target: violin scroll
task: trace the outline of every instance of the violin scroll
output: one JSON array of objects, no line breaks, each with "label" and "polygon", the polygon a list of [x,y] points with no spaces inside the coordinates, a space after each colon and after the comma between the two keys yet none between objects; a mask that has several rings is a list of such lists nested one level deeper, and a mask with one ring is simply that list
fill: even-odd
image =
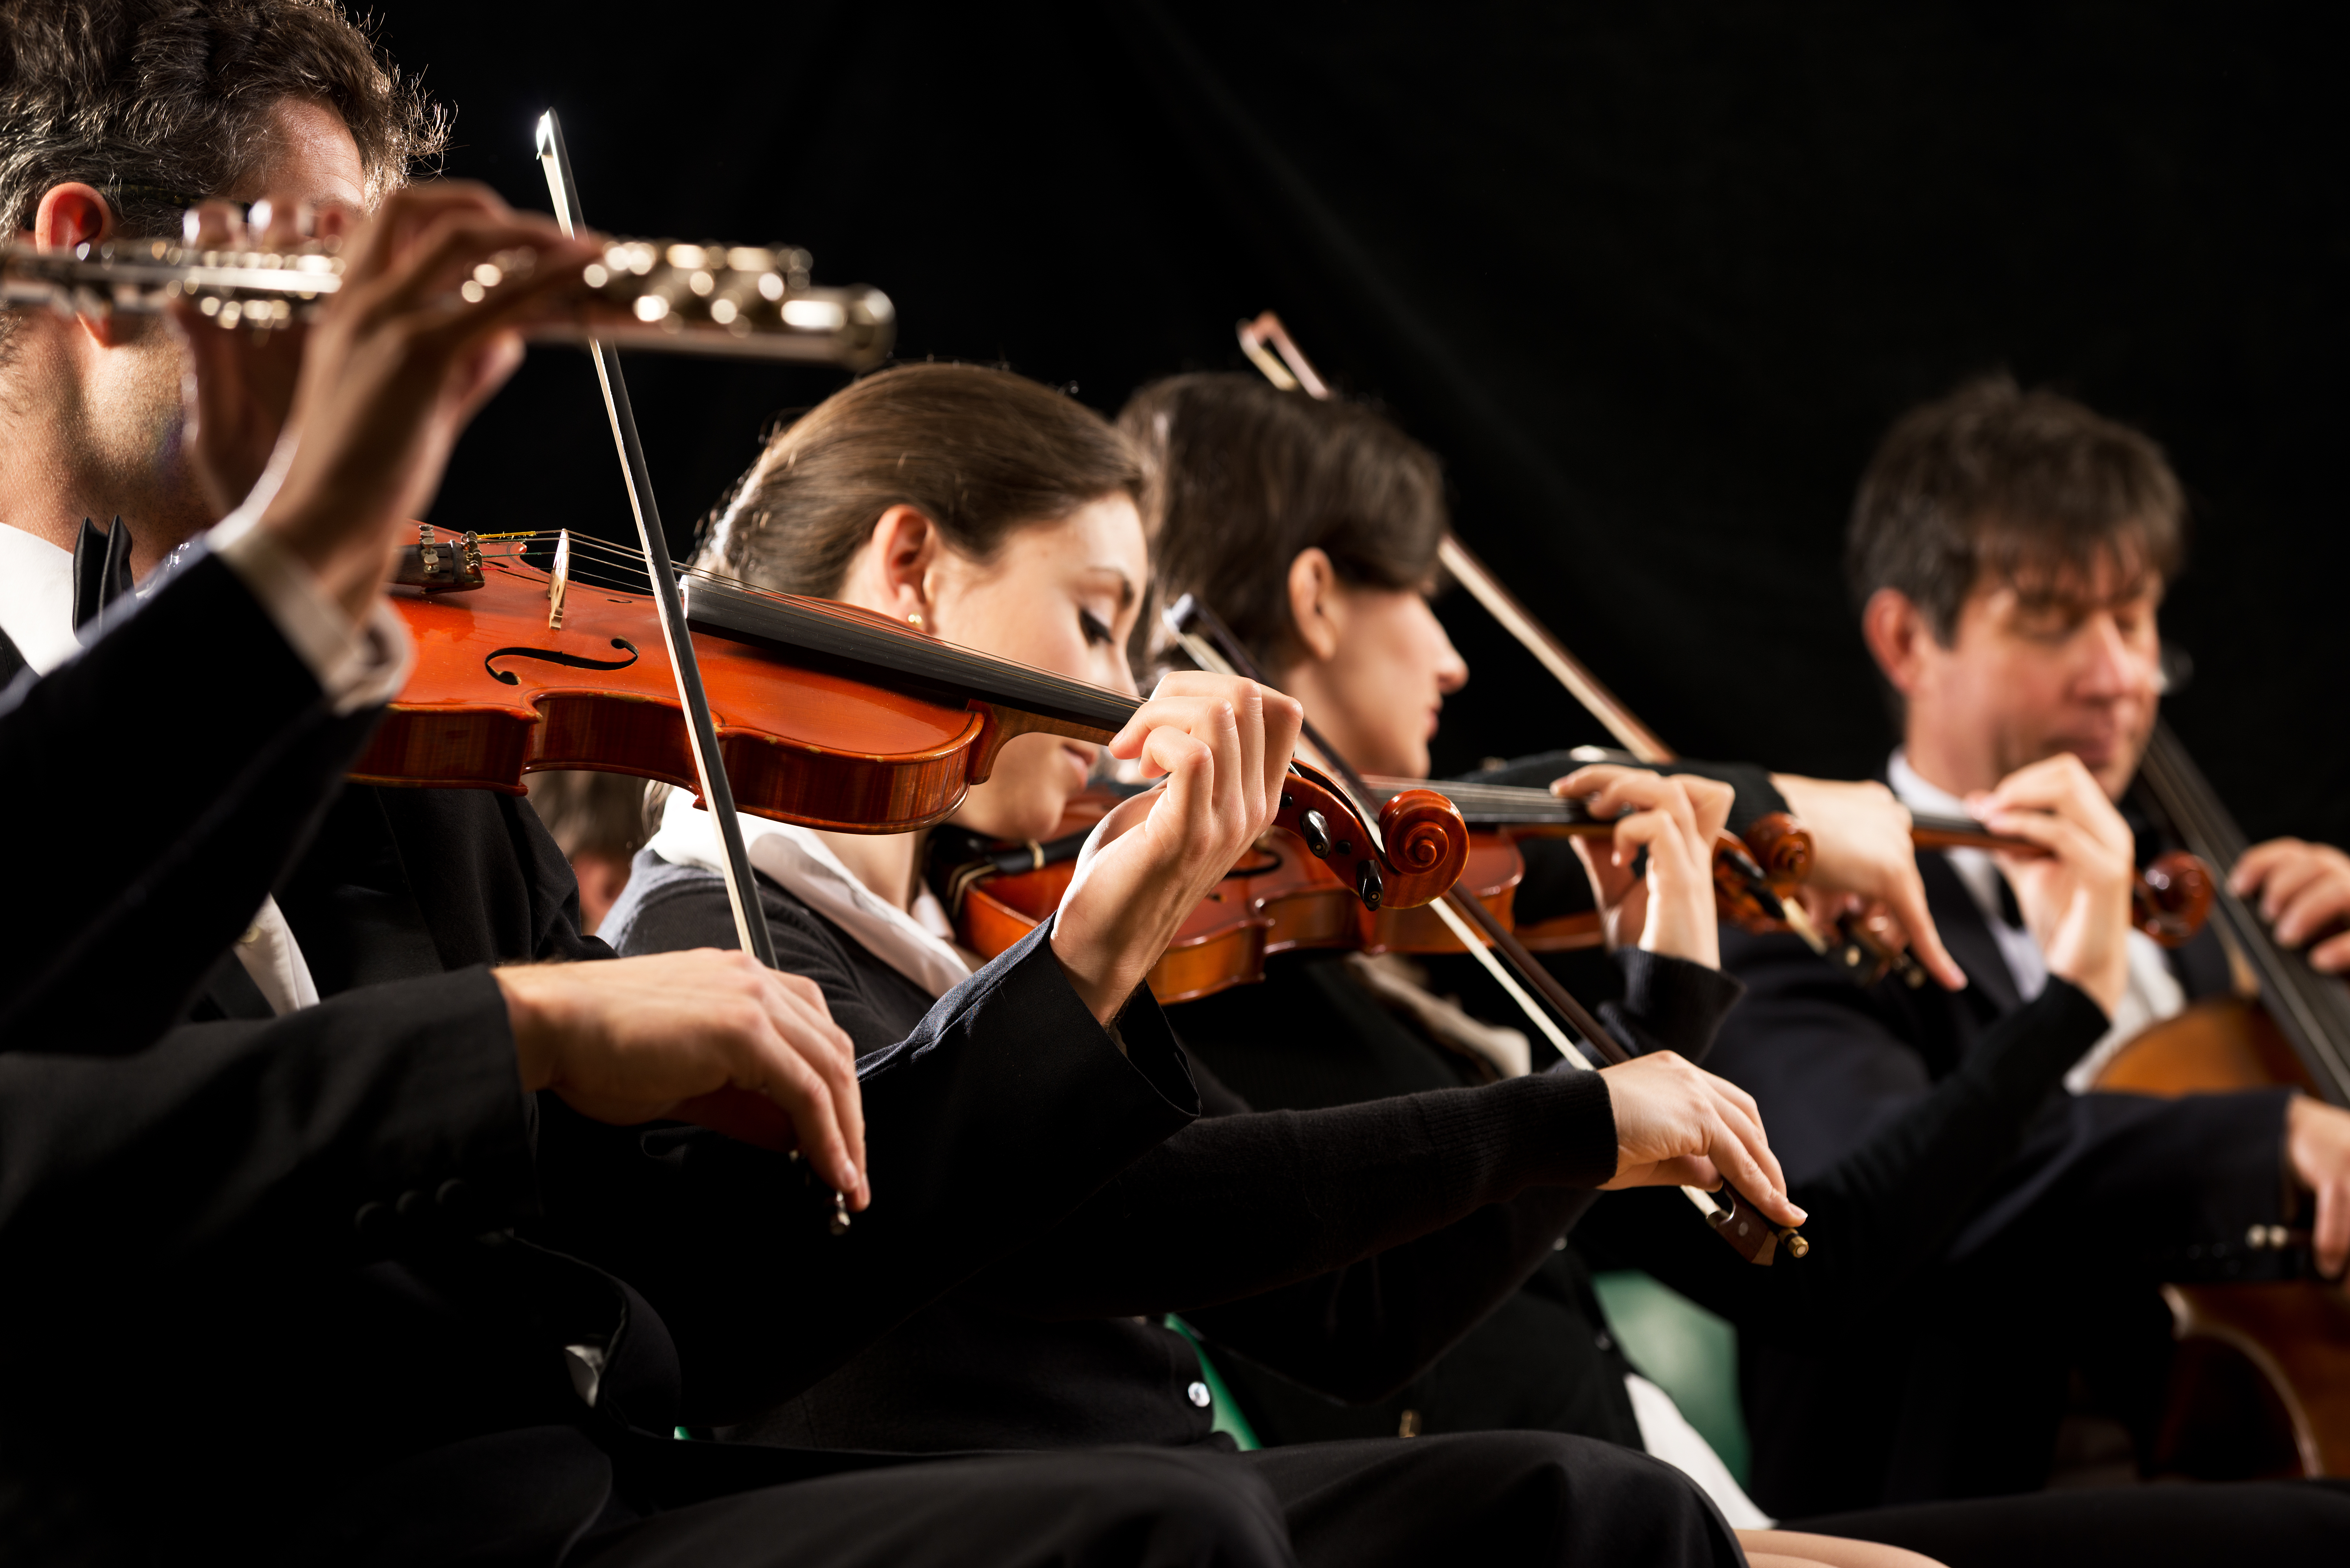
[{"label": "violin scroll", "polygon": [[2203,928],[2216,894],[2211,873],[2200,857],[2182,850],[2162,854],[2145,869],[2132,890],[2132,919],[2137,929],[2166,948],[2177,948],[2193,938]]},{"label": "violin scroll", "polygon": [[1377,843],[1334,781],[1308,763],[1295,760],[1284,787],[1276,825],[1299,836],[1311,852],[1354,888],[1367,908],[1414,909],[1441,897],[1459,878],[1469,854],[1469,829],[1453,802],[1431,790],[1412,789],[1399,793],[1381,806]]},{"label": "violin scroll", "polygon": [[1775,888],[1784,889],[1805,881],[1814,860],[1814,845],[1811,834],[1785,812],[1771,812],[1757,818],[1739,836],[1764,877]]}]

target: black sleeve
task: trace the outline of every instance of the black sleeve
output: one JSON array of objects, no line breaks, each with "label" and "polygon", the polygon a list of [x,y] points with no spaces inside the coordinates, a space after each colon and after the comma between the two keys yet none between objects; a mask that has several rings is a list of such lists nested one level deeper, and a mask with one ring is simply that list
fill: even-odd
[{"label": "black sleeve", "polygon": [[[1208,1116],[1144,1158],[1049,1237],[990,1271],[972,1289],[993,1304],[1046,1318],[1181,1312],[1218,1340],[1307,1386],[1346,1399],[1377,1398],[1417,1376],[1526,1279],[1617,1168],[1616,1133],[1604,1078],[1564,1068],[1482,1088],[1437,1091],[1304,1112],[1253,1112],[1210,1076],[1201,1075]],[[1607,1009],[1609,1024],[1638,1048],[1701,1054],[1741,987],[1707,967],[1634,951],[1623,956],[1627,994]]]},{"label": "black sleeve", "polygon": [[547,1185],[551,1241],[631,1282],[655,1305],[675,1338],[686,1376],[686,1422],[723,1424],[770,1407],[811,1384],[889,1327],[1064,1216],[1106,1180],[1196,1116],[1199,1104],[1182,1054],[1156,1003],[1140,992],[1118,1022],[1122,1053],[1078,1000],[1049,948],[1048,923],[940,1000],[911,1035],[860,1063],[874,1205],[837,1238],[823,1223],[829,1195],[812,1189],[796,1162],[699,1129],[609,1130],[549,1107],[542,1134],[542,1175]]},{"label": "black sleeve", "polygon": [[[2054,978],[2038,1000],[1998,1021],[1954,1071],[1923,1097],[1820,1174],[1791,1183],[1791,1196],[1808,1211],[1809,1256],[1759,1269],[1745,1263],[1711,1235],[1673,1192],[1612,1193],[1586,1219],[1577,1240],[1596,1265],[1638,1266],[1741,1325],[1783,1335],[1817,1335],[1855,1321],[1916,1271],[1946,1256],[1952,1240],[2023,1143],[2034,1118],[2068,1068],[2106,1030],[2106,1014],[2083,992]],[[2095,1248],[2095,1222],[2083,1224],[2077,1245]]]},{"label": "black sleeve", "polygon": [[[1732,833],[1741,833],[1762,815],[1788,811],[1786,802],[1772,781],[1769,770],[1754,763],[1705,762],[1686,758],[1665,763],[1645,763],[1627,758],[1614,758],[1623,765],[1646,768],[1666,774],[1695,774],[1731,784],[1734,794],[1728,826]],[[1462,783],[1543,788],[1586,764],[1566,751],[1535,753],[1461,776]]]},{"label": "black sleeve", "polygon": [[416,1224],[458,1221],[468,1234],[509,1224],[537,1210],[527,1116],[504,997],[486,971],[474,970],[347,992],[269,1022],[185,1024],[138,1052],[117,1055],[55,1054],[29,1045],[0,1054],[0,1271],[64,1297],[234,1251],[277,1266],[349,1263],[396,1245]]},{"label": "black sleeve", "polygon": [[1682,959],[1627,948],[1610,954],[1624,982],[1621,997],[1603,1002],[1597,1010],[1601,1020],[1635,1055],[1669,1049],[1697,1063],[1705,1060],[1721,1026],[1745,992],[1742,982],[1719,970]]},{"label": "black sleeve", "polygon": [[[1887,982],[1865,992],[1838,978],[1795,938],[1724,932],[1724,954],[1749,986],[1747,998],[1725,1023],[1712,1065],[1754,1096],[1797,1196],[1872,1146],[1912,1137],[1918,1116],[1943,1139],[1965,1138],[1968,1121],[1943,1123],[1933,1103],[1970,1074],[2019,1075],[1989,1147],[1970,1152],[1974,1201],[1946,1236],[1950,1261],[2028,1270],[2102,1266],[2171,1280],[2271,1278],[2293,1267],[2295,1253],[2245,1247],[2249,1228],[2296,1223],[2283,1152],[2287,1090],[2156,1097],[2123,1094],[2060,1092],[2062,1075],[2105,1029],[2095,1004],[2057,981],[2032,1005],[2009,1013],[1968,1044],[1943,1038],[1931,1020],[1953,1016],[1968,997]],[[2021,1044],[2011,1031],[2055,1027],[2043,1055]],[[1979,1064],[1990,1040],[2006,1040],[2010,1054]]]},{"label": "black sleeve", "polygon": [[[19,802],[9,818],[19,825],[50,823],[54,831],[19,831],[11,846],[21,914],[0,949],[0,1040],[52,1050],[133,1051],[152,1042],[183,1012],[203,979],[299,852],[373,728],[376,712],[334,717],[311,673],[232,569],[213,556],[201,556],[76,658],[40,680],[25,671],[0,696],[0,789]],[[72,822],[56,822],[59,802],[71,802]]]},{"label": "black sleeve", "polygon": [[1375,1254],[1535,1187],[1593,1188],[1615,1174],[1615,1127],[1604,1078],[1569,1069],[1468,1089],[1437,1091],[1308,1111],[1235,1111],[1230,1094],[1201,1073],[1202,1097],[1219,1107],[1134,1163],[1062,1224],[992,1272],[974,1288],[994,1303],[1040,1317],[1083,1318],[1195,1309],[1295,1282]]}]

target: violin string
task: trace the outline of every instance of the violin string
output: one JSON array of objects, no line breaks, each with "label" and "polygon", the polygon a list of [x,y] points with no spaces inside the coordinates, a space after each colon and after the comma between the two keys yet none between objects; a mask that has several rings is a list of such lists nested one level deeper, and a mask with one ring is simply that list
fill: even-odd
[{"label": "violin string", "polygon": [[[969,684],[983,691],[1001,687],[1004,676],[1014,674],[1079,702],[1114,705],[1129,713],[1140,707],[1140,700],[1109,689],[921,635],[907,628],[907,637],[920,638],[925,652],[961,672]],[[642,578],[646,569],[642,550],[588,535],[572,534],[570,576],[575,580],[636,592],[645,591],[581,563],[608,563]],[[866,629],[872,628],[867,614],[814,597],[784,595],[748,581],[690,565],[677,566],[678,576],[779,600],[789,600],[797,607]],[[551,545],[557,535],[550,530],[477,537],[477,542],[507,546],[498,556],[529,565],[528,553],[535,545]]]}]

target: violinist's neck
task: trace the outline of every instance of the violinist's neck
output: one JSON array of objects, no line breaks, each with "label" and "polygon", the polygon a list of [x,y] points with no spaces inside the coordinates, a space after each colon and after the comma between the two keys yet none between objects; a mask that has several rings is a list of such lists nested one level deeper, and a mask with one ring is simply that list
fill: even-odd
[{"label": "violinist's neck", "polygon": [[915,894],[917,869],[927,832],[888,835],[861,835],[820,831],[816,835],[868,891],[898,909],[910,913]]},{"label": "violinist's neck", "polygon": [[150,324],[113,346],[98,346],[77,324],[28,312],[14,322],[5,369],[0,369],[0,522],[71,551],[85,515],[105,527],[120,514],[133,530],[133,575],[143,577],[209,520],[183,454],[184,430],[178,389],[182,359],[160,324]]}]

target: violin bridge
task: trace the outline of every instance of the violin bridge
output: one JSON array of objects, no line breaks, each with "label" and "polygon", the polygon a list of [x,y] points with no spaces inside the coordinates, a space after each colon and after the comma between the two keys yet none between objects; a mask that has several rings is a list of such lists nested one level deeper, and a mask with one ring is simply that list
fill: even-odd
[{"label": "violin bridge", "polygon": [[570,556],[570,542],[568,529],[559,531],[557,545],[550,574],[547,595],[550,601],[548,626],[550,630],[560,629],[563,623]]}]

